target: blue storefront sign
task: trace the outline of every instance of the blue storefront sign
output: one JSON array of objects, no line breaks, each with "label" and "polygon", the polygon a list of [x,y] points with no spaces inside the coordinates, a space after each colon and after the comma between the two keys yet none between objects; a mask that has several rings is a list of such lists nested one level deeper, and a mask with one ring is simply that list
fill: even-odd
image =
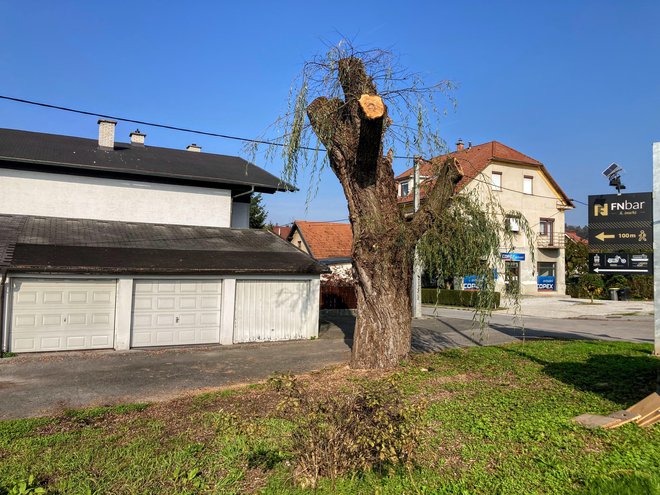
[{"label": "blue storefront sign", "polygon": [[[474,275],[470,275],[472,276],[467,276],[463,277],[462,282],[462,290],[467,291],[477,291],[481,289],[481,278]],[[493,274],[494,280],[497,280],[498,275],[496,269],[494,269]]]},{"label": "blue storefront sign", "polygon": [[462,290],[469,291],[477,291],[479,290],[479,286],[477,282],[477,276],[471,275],[473,276],[467,276],[463,277],[462,288]]},{"label": "blue storefront sign", "polygon": [[525,261],[525,253],[521,253],[509,252],[507,253],[501,253],[501,259],[507,261]]},{"label": "blue storefront sign", "polygon": [[556,291],[556,278],[553,276],[537,276],[537,291]]}]

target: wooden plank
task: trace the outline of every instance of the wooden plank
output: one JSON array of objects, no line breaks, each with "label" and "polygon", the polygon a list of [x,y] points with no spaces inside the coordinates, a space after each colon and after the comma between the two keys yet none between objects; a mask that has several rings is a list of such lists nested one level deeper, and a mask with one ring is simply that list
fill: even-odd
[{"label": "wooden plank", "polygon": [[608,415],[607,417],[621,420],[619,422],[609,426],[605,426],[605,428],[611,429],[619,427],[630,422],[638,420],[640,417],[640,415],[625,410],[621,410]]},{"label": "wooden plank", "polygon": [[642,420],[637,423],[640,427],[647,427],[651,426],[659,421],[660,421],[660,411],[657,411],[656,413],[648,416]]},{"label": "wooden plank", "polygon": [[586,427],[591,429],[596,428],[607,428],[619,423],[621,420],[617,418],[613,418],[604,416],[588,414],[584,414],[574,418],[573,417],[573,421]]},{"label": "wooden plank", "polygon": [[639,402],[627,409],[625,409],[629,412],[640,415],[640,420],[639,418],[638,423],[645,418],[650,415],[654,414],[660,407],[660,396],[656,391]]}]

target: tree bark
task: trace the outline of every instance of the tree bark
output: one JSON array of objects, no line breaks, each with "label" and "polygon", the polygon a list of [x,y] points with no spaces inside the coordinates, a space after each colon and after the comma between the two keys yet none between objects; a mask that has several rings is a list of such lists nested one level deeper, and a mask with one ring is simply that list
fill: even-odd
[{"label": "tree bark", "polygon": [[[432,209],[427,209],[411,222],[406,222],[397,203],[391,150],[384,156],[382,147],[383,137],[390,123],[386,106],[378,95],[375,85],[366,72],[363,62],[355,57],[339,60],[338,75],[345,99],[319,97],[308,106],[307,113],[313,129],[327,150],[331,167],[340,181],[347,200],[354,241],[352,253],[354,272],[357,282],[357,317],[352,351],[351,366],[355,368],[393,368],[409,354],[411,346],[412,313],[410,296],[414,246],[427,225],[433,221]],[[450,180],[436,196],[441,203],[449,201],[455,183],[460,176],[450,164],[445,167],[444,179]]]}]

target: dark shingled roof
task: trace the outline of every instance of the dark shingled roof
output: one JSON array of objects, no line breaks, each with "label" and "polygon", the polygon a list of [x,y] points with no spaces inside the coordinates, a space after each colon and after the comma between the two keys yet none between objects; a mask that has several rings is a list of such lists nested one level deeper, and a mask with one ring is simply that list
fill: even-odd
[{"label": "dark shingled roof", "polygon": [[8,268],[12,271],[41,271],[78,273],[151,274],[316,274],[326,273],[328,269],[271,232],[264,230],[238,229],[106,221],[11,215],[0,215],[0,240],[0,244],[16,244]]},{"label": "dark shingled roof", "polygon": [[191,183],[208,187],[227,187],[238,186],[243,189],[254,185],[256,191],[269,193],[296,189],[292,186],[253,164],[239,157],[148,146],[138,146],[116,142],[114,150],[103,150],[98,147],[98,140],[9,129],[0,129],[0,162],[35,165],[52,172],[67,170],[71,173],[84,172],[88,174],[129,176],[140,179]]}]

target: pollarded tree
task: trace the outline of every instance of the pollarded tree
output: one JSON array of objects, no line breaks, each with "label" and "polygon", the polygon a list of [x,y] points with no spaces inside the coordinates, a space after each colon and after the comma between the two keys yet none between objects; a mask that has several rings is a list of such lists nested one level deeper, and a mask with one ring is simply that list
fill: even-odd
[{"label": "pollarded tree", "polygon": [[[313,178],[324,168],[316,158],[322,157],[340,181],[347,201],[354,242],[352,255],[358,302],[351,366],[355,368],[392,368],[408,355],[411,348],[411,283],[415,245],[426,236],[436,241],[449,242],[448,234],[457,228],[456,211],[462,219],[481,219],[478,225],[487,225],[491,230],[472,232],[476,248],[460,254],[473,265],[485,266],[483,260],[492,258],[500,245],[497,228],[469,196],[455,197],[456,186],[462,177],[462,171],[453,158],[435,161],[433,179],[424,185],[424,204],[414,215],[405,217],[397,202],[393,168],[394,146],[399,145],[409,154],[435,156],[443,152],[443,142],[433,130],[433,120],[438,114],[434,98],[452,88],[449,82],[426,86],[417,75],[396,69],[391,54],[382,50],[356,51],[348,44],[344,43],[331,49],[327,55],[306,64],[298,84],[293,88],[289,112],[279,122],[285,133],[284,146],[285,180],[296,182],[299,170],[310,166]],[[480,273],[493,272],[484,268]]]}]

